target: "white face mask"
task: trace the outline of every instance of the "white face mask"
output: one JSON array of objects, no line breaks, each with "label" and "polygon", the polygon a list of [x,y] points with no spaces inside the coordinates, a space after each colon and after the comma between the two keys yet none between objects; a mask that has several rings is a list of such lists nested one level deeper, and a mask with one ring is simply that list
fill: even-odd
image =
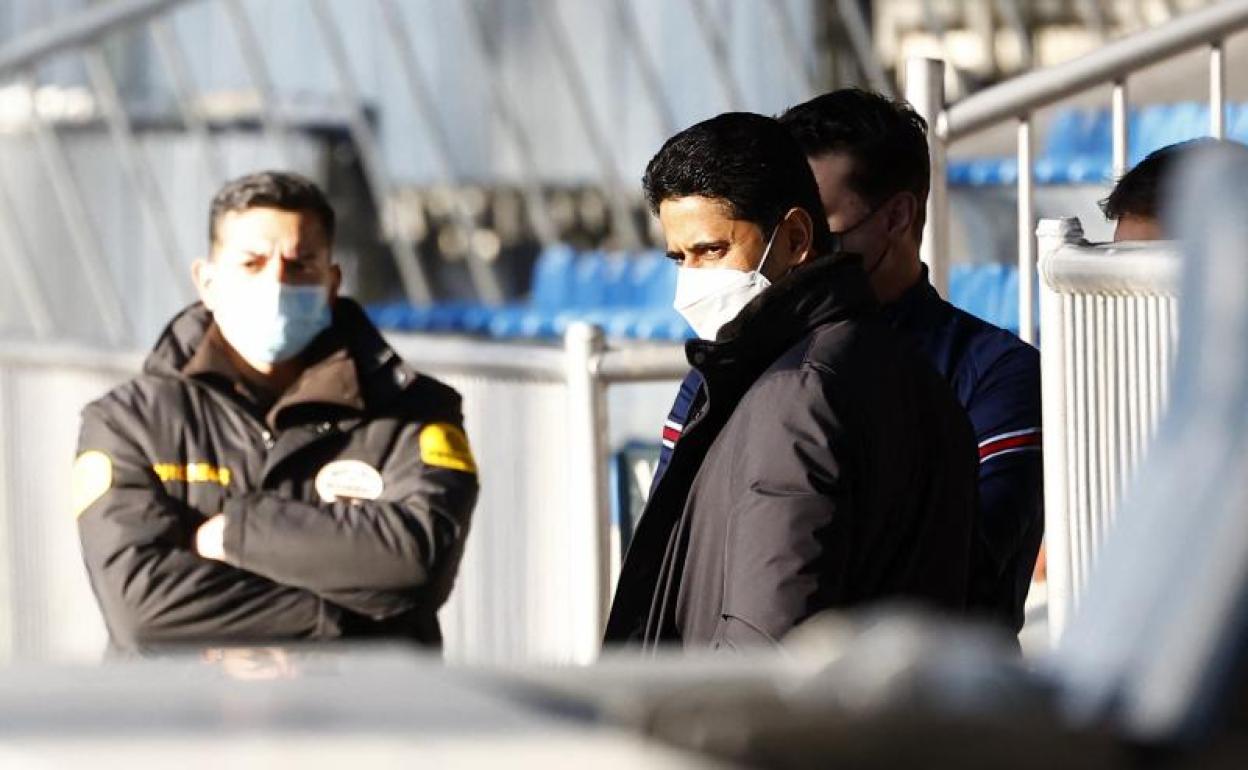
[{"label": "white face mask", "polygon": [[315,337],[331,325],[332,318],[328,300],[328,289],[322,285],[293,285],[264,280],[239,281],[222,294],[212,314],[225,339],[248,361],[268,364],[293,358],[305,349]]},{"label": "white face mask", "polygon": [[777,226],[771,234],[758,267],[750,272],[729,268],[679,268],[673,306],[685,319],[700,338],[713,341],[722,327],[737,317],[745,306],[772,284],[761,272],[771,249],[779,227]]}]

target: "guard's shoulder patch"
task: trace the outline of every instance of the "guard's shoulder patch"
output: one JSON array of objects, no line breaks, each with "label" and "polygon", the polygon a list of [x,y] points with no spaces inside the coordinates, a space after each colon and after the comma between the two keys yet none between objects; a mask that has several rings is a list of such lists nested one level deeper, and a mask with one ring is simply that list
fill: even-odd
[{"label": "guard's shoulder patch", "polygon": [[431,423],[422,428],[419,435],[419,442],[421,458],[424,463],[432,466],[471,473],[477,473],[477,467],[466,436],[462,429],[450,423]]},{"label": "guard's shoulder patch", "polygon": [[111,458],[103,452],[92,450],[84,452],[77,457],[73,465],[71,479],[71,505],[75,517],[79,516],[111,488],[113,478]]}]

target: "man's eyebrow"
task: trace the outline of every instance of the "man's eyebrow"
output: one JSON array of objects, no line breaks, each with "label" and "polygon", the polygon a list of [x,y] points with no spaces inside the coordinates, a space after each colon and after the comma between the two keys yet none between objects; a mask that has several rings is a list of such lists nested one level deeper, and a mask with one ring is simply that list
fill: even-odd
[{"label": "man's eyebrow", "polygon": [[704,251],[712,248],[729,246],[730,242],[728,239],[717,239],[713,240],[706,240],[694,242],[690,247],[693,251]]}]

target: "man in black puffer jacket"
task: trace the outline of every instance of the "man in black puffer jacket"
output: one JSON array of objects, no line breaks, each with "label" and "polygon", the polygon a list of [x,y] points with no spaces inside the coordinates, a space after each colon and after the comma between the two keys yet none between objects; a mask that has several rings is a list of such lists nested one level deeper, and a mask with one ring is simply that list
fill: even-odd
[{"label": "man in black puffer jacket", "polygon": [[606,632],[606,641],[656,645],[675,642],[690,648],[730,648],[774,643],[797,624],[823,609],[858,606],[886,598],[908,598],[959,613],[965,609],[975,516],[976,449],[968,419],[946,384],[918,352],[883,321],[859,258],[833,251],[814,178],[799,147],[781,124],[763,116],[732,112],[691,127],[668,141],[647,167],[644,183],[649,204],[661,220],[669,254],[680,266],[675,304],[701,338],[687,344],[688,358],[703,380],[664,474],[651,494],[624,563]]}]

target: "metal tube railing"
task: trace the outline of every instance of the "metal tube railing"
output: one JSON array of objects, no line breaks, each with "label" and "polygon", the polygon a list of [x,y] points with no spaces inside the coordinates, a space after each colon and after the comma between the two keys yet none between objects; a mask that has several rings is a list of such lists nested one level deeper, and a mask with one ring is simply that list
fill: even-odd
[{"label": "metal tube railing", "polygon": [[[1248,26],[1248,0],[1228,0],[1177,18],[1163,26],[1142,32],[1102,47],[1078,59],[1024,75],[982,91],[946,108],[935,126],[936,134],[946,145],[1004,120],[1019,120],[1018,156],[1019,324],[1021,338],[1034,343],[1034,295],[1035,265],[1032,145],[1031,128],[1035,111],[1108,81],[1114,84],[1112,98],[1113,174],[1124,174],[1129,159],[1127,130],[1129,111],[1126,83],[1131,72],[1196,48],[1208,46],[1210,77],[1210,134],[1221,139],[1225,134],[1225,63],[1224,42],[1227,36]],[[933,261],[943,261],[945,255],[933,255]]]},{"label": "metal tube railing", "polygon": [[1128,157],[1128,117],[1129,119],[1127,85],[1126,80],[1122,79],[1114,82],[1111,100],[1112,172],[1115,178],[1121,177],[1127,171]]},{"label": "metal tube railing", "polygon": [[1107,45],[1075,60],[1029,73],[981,91],[950,106],[947,111],[943,137],[948,142],[954,142],[988,126],[1024,115],[1096,86],[1123,79],[1136,70],[1196,48],[1217,43],[1233,32],[1248,27],[1248,0],[1226,0],[1220,3],[1179,17],[1163,26],[1148,30]]},{"label": "metal tube railing", "polygon": [[1217,139],[1225,139],[1225,55],[1223,43],[1219,41],[1210,46],[1210,121],[1210,135]]},{"label": "metal tube railing", "polygon": [[948,209],[944,143],[939,139],[937,128],[944,106],[944,86],[945,64],[941,60],[915,58],[907,62],[905,90],[906,99],[928,123],[928,142],[931,170],[924,232],[920,247],[920,257],[927,266],[932,284],[942,296],[948,296]]},{"label": "metal tube railing", "polygon": [[1036,343],[1035,316],[1035,298],[1034,277],[1036,273],[1036,245],[1034,229],[1034,208],[1032,117],[1028,115],[1019,119],[1017,140],[1018,180],[1018,236],[1019,324],[1020,338],[1030,344]]}]

